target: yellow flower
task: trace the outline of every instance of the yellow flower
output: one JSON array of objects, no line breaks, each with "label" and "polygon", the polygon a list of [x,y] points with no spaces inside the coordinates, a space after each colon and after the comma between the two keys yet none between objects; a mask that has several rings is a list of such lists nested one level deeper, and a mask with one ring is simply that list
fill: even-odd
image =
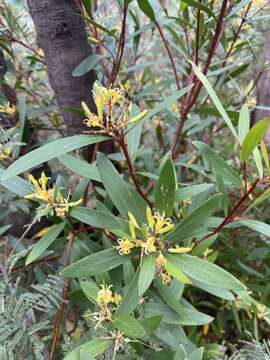
[{"label": "yellow flower", "polygon": [[54,206],[55,211],[56,215],[63,218],[64,217],[65,217],[68,212],[70,208],[78,205],[82,203],[82,199],[80,199],[74,202],[68,202],[68,200],[67,199],[63,199],[61,203],[55,203]]},{"label": "yellow flower", "polygon": [[146,213],[148,224],[152,231],[156,234],[162,234],[167,232],[171,230],[174,226],[175,225],[171,223],[171,219],[169,218],[165,218],[165,215],[161,215],[159,212],[155,212],[153,216],[152,211],[149,206],[148,208],[147,206]]},{"label": "yellow flower", "polygon": [[47,183],[49,179],[49,177],[48,179],[43,171],[39,180],[35,179],[32,175],[29,175],[29,181],[34,187],[36,191],[34,193],[23,196],[27,199],[38,199],[48,203],[53,202],[54,192],[54,188],[50,189],[47,189]]},{"label": "yellow flower", "polygon": [[87,118],[83,121],[88,128],[97,128],[90,131],[97,133],[105,133],[111,136],[119,135],[119,131],[123,135],[123,130],[127,128],[129,124],[134,124],[143,118],[147,112],[147,109],[132,118],[129,118],[131,113],[132,108],[131,103],[129,103],[125,96],[125,90],[122,88],[106,88],[100,85],[96,82],[93,89],[94,100],[97,110],[97,114],[91,112],[87,105],[82,101],[82,106]]},{"label": "yellow flower", "polygon": [[111,302],[115,304],[115,305],[119,305],[122,300],[122,296],[116,292],[115,291],[113,298],[112,296]]},{"label": "yellow flower", "polygon": [[111,285],[107,286],[109,285],[102,284],[101,287],[103,289],[99,290],[96,300],[98,304],[102,305],[110,303],[112,299],[112,291],[109,289],[113,286]]},{"label": "yellow flower", "polygon": [[158,268],[160,268],[164,266],[165,264],[166,266],[167,261],[161,252],[160,253],[159,255],[156,259],[156,264]]},{"label": "yellow flower", "polygon": [[119,251],[120,256],[121,255],[126,255],[130,254],[132,248],[134,248],[134,243],[126,237],[122,237],[124,238],[120,238],[117,240],[119,244],[120,245],[115,248]]},{"label": "yellow flower", "polygon": [[10,157],[12,152],[12,149],[8,147],[2,146],[0,148],[0,160],[4,160]]},{"label": "yellow flower", "polygon": [[181,247],[178,245],[177,244],[175,248],[170,248],[169,247],[168,252],[173,253],[178,253],[182,254],[190,252],[192,249],[192,247]]},{"label": "yellow flower", "polygon": [[167,272],[163,272],[161,276],[162,276],[163,283],[166,285],[171,284],[169,283],[173,280],[172,279],[169,273]]},{"label": "yellow flower", "polygon": [[257,315],[260,320],[263,320],[265,316],[265,312],[266,308],[265,305],[264,305],[260,303],[259,304],[258,303],[256,307],[257,309]]},{"label": "yellow flower", "polygon": [[4,105],[0,105],[0,113],[4,113],[10,116],[14,116],[16,112],[16,107],[15,105],[11,105],[10,102],[6,102]]},{"label": "yellow flower", "polygon": [[155,237],[150,237],[148,238],[147,238],[146,242],[143,244],[145,249],[145,253],[148,255],[150,253],[156,252],[157,250],[157,246],[156,248],[155,241],[156,241]]},{"label": "yellow flower", "polygon": [[255,107],[257,103],[257,101],[255,97],[251,97],[253,98],[249,98],[247,101],[247,105],[251,107]]}]

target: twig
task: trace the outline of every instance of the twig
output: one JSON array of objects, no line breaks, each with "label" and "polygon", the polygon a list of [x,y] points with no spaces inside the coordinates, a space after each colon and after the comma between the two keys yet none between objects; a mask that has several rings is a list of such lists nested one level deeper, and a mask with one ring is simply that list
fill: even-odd
[{"label": "twig", "polygon": [[123,152],[128,166],[129,172],[134,183],[136,190],[148,204],[151,208],[153,207],[152,203],[150,201],[147,197],[143,192],[141,188],[137,178],[135,174],[135,171],[130,158],[125,142],[124,137],[120,137],[118,141]]},{"label": "twig", "polygon": [[[51,348],[50,355],[51,360],[53,360],[56,352],[60,331],[61,322],[64,309],[66,302],[67,295],[69,282],[68,278],[65,278],[64,282],[64,286],[62,291],[60,307],[58,313],[57,311],[54,327],[54,331],[52,340],[52,344]],[[72,244],[75,237],[73,233],[70,233],[67,246],[66,249],[66,257],[65,266],[69,266],[71,262],[71,256]]]},{"label": "twig", "polygon": [[236,215],[236,211],[242,206],[245,201],[249,196],[255,189],[259,181],[259,179],[257,179],[250,188],[237,203],[219,226],[212,231],[206,235],[205,235],[201,241],[206,239],[214,235],[218,232],[226,225],[232,222],[234,219]]}]

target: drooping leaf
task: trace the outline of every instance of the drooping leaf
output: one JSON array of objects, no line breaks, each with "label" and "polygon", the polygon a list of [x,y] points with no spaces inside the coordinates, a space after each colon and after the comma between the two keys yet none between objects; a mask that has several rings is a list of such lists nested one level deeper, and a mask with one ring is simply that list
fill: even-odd
[{"label": "drooping leaf", "polygon": [[177,185],[175,169],[172,162],[171,158],[168,158],[164,164],[162,168],[160,173],[158,182],[155,189],[155,206],[158,212],[167,216],[171,216],[174,206],[174,202],[176,186]]},{"label": "drooping leaf", "polygon": [[116,328],[122,332],[130,337],[135,338],[143,337],[145,334],[144,328],[143,327],[140,323],[140,322],[128,315],[115,315],[113,319],[113,323]]},{"label": "drooping leaf", "polygon": [[151,284],[154,278],[156,267],[155,259],[155,255],[154,254],[150,254],[150,255],[144,257],[143,260],[142,268],[140,270],[138,286],[139,295],[141,296],[148,288]]},{"label": "drooping leaf", "polygon": [[249,131],[245,137],[243,141],[241,152],[241,156],[244,162],[247,160],[249,156],[263,137],[268,127],[269,122],[267,118],[263,118],[263,119],[257,122]]},{"label": "drooping leaf", "polygon": [[79,148],[96,143],[107,140],[106,137],[91,135],[75,135],[70,137],[59,139],[44,145],[32,151],[21,157],[8,167],[1,179],[2,182],[12,177],[30,169],[52,159]]},{"label": "drooping leaf", "polygon": [[67,223],[63,222],[62,223],[55,225],[53,225],[50,229],[34,246],[27,257],[26,261],[26,265],[30,264],[32,262],[42,255],[47,248],[55,241],[63,230],[66,224]]},{"label": "drooping leaf", "polygon": [[191,256],[186,254],[167,254],[166,256],[175,266],[179,266],[180,269],[188,276],[203,283],[229,290],[240,290],[246,289],[244,285],[232,275],[223,269],[218,266],[214,264],[199,258],[195,256]]},{"label": "drooping leaf", "polygon": [[129,260],[130,256],[129,255],[121,256],[114,248],[110,248],[88,256],[82,259],[67,267],[62,271],[61,275],[65,277],[82,277],[96,275],[113,269],[121,265],[125,262]]}]

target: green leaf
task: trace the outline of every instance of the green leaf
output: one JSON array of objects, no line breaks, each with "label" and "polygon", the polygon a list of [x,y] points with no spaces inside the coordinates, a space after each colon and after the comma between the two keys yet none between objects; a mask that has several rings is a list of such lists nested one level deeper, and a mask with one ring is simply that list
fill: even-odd
[{"label": "green leaf", "polygon": [[84,278],[79,278],[79,282],[82,290],[83,292],[90,301],[95,305],[96,305],[96,299],[99,291],[99,287],[97,285],[91,278],[87,278],[83,277]]},{"label": "green leaf", "polygon": [[189,238],[193,236],[198,233],[199,227],[203,225],[206,221],[212,214],[220,204],[221,194],[215,194],[192,211],[178,224],[175,227],[166,237],[166,238],[170,240],[177,241]]},{"label": "green leaf", "polygon": [[215,16],[211,9],[208,7],[194,0],[181,0],[189,6],[194,8],[199,9],[205,12],[209,15],[215,18]]},{"label": "green leaf", "polygon": [[[159,113],[164,110],[168,108],[179,99],[185,95],[192,87],[193,86],[189,85],[176,92],[175,91],[173,95],[167,97],[156,106],[152,109],[148,111],[148,112],[144,117],[139,123],[140,124],[141,124],[147,121],[151,118]],[[129,131],[130,131],[135,128],[139,124],[135,124],[135,125],[131,127]]]},{"label": "green leaf", "polygon": [[[192,307],[187,307],[180,303],[178,299],[175,298],[171,290],[168,286],[163,284],[161,279],[157,277],[155,284],[162,298],[167,305],[181,317],[180,323],[183,325],[200,325],[211,322],[213,318],[205,314],[199,312]],[[160,313],[164,314],[163,320],[165,321],[165,314],[161,311]]]},{"label": "green leaf", "polygon": [[167,261],[166,265],[165,263],[165,268],[170,275],[172,276],[180,282],[184,284],[191,284],[192,282],[179,268],[172,263],[166,259]]},{"label": "green leaf", "polygon": [[191,65],[192,63],[193,70],[195,74],[202,83],[207,91],[214,104],[225,122],[238,142],[238,137],[233,125],[228,115],[219,99],[207,78],[202,72],[194,63],[190,61]]},{"label": "green leaf", "polygon": [[208,191],[212,188],[214,188],[214,184],[211,184],[204,183],[200,184],[191,186],[186,186],[176,189],[175,197],[175,201],[182,201],[190,197],[192,197],[202,193]]},{"label": "green leaf", "polygon": [[269,161],[268,154],[263,138],[260,143],[261,147],[261,153],[264,160],[264,162],[266,166],[268,174],[269,177],[270,175],[270,166]]},{"label": "green leaf", "polygon": [[186,254],[167,254],[166,258],[176,266],[178,267],[188,276],[203,283],[229,290],[241,290],[246,289],[244,285],[232,275],[223,269],[218,266],[214,264],[199,258],[195,256],[191,256]]},{"label": "green leaf", "polygon": [[256,148],[252,151],[252,155],[258,172],[259,178],[262,179],[263,177],[263,166],[260,152],[258,148],[259,147],[254,147]]},{"label": "green leaf", "polygon": [[128,315],[135,309],[138,304],[139,300],[138,284],[139,276],[139,272],[136,272],[134,276],[117,310],[115,314],[118,317],[122,315]]},{"label": "green leaf", "polygon": [[155,206],[158,212],[162,214],[165,213],[166,216],[170,216],[173,212],[174,204],[175,192],[177,183],[175,170],[172,161],[169,157],[162,167],[157,185],[155,189]]},{"label": "green leaf", "polygon": [[[128,230],[128,222],[116,217],[112,214],[102,211],[95,210],[81,206],[77,206],[71,209],[70,215],[74,218],[88,225],[99,228],[104,229],[119,229],[120,226],[123,230]],[[123,228],[123,226],[126,222],[126,227]]]},{"label": "green leaf", "polygon": [[100,181],[100,178],[96,165],[90,164],[83,160],[77,159],[70,155],[66,154],[59,157],[58,158],[62,164],[72,171],[90,180]]},{"label": "green leaf", "polygon": [[113,341],[111,340],[95,339],[97,340],[91,340],[79,346],[74,350],[69,353],[69,354],[65,356],[63,360],[80,360],[80,352],[82,351],[88,353],[92,356],[95,357],[101,354],[110,347],[113,343]]},{"label": "green leaf", "polygon": [[226,19],[227,19],[234,15],[235,14],[241,13],[240,12],[240,10],[248,5],[252,0],[242,0],[236,4],[236,7],[235,5],[227,16]]},{"label": "green leaf", "polygon": [[198,141],[191,142],[201,153],[213,168],[215,172],[221,175],[222,177],[236,186],[242,186],[242,183],[240,178],[238,174],[232,167],[227,164],[225,160],[212,150],[208,145]]},{"label": "green leaf", "polygon": [[235,298],[233,294],[230,290],[219,288],[221,287],[215,287],[208,284],[203,283],[197,280],[192,279],[192,285],[201,289],[215,296],[226,300],[233,301],[235,300]]},{"label": "green leaf", "polygon": [[140,223],[145,222],[146,206],[147,204],[141,196],[123,180],[109,159],[102,153],[98,153],[97,158],[97,165],[100,177],[107,192],[114,204],[118,210],[123,216],[127,217],[129,211],[131,212]]},{"label": "green leaf", "polygon": [[0,229],[0,236],[1,236],[12,226],[10,225],[3,225],[5,226],[1,226]]},{"label": "green leaf", "polygon": [[252,206],[249,207],[249,209],[255,207],[259,205],[264,201],[270,196],[270,188],[268,189],[253,202]]},{"label": "green leaf", "polygon": [[144,257],[143,260],[143,264],[141,269],[140,269],[138,286],[139,296],[143,295],[143,294],[149,287],[154,279],[156,267],[155,259],[155,255],[154,254],[150,254],[150,255]]},{"label": "green leaf", "polygon": [[85,74],[93,69],[103,56],[97,54],[93,54],[91,55],[90,55],[85,59],[73,70],[72,75],[74,77],[79,77]]},{"label": "green leaf", "polygon": [[245,104],[244,104],[241,109],[240,111],[238,127],[238,135],[241,146],[243,142],[243,141],[249,130],[250,124],[249,110],[247,105]]},{"label": "green leaf", "polygon": [[0,168],[0,185],[4,187],[6,189],[18,195],[23,196],[24,196],[33,192],[33,189],[29,182],[25,180],[18,176],[13,177],[8,179],[9,180],[2,181],[2,176],[4,176],[5,172],[4,170]]},{"label": "green leaf", "polygon": [[145,335],[148,336],[149,336],[154,333],[154,331],[158,328],[160,324],[162,319],[162,315],[158,315],[156,316],[155,316],[143,319],[144,320],[140,320],[140,322],[143,327],[145,331]]},{"label": "green leaf", "polygon": [[66,224],[67,223],[63,222],[62,223],[55,225],[53,225],[50,229],[34,246],[27,257],[26,261],[26,265],[30,264],[32,262],[42,255],[47,248],[55,241],[63,230]]},{"label": "green leaf", "polygon": [[242,220],[234,222],[233,224],[237,224],[241,225],[246,226],[251,229],[256,231],[268,237],[270,237],[270,225],[260,221],[249,219],[244,219],[246,220]]},{"label": "green leaf", "polygon": [[113,321],[114,326],[119,330],[130,337],[135,338],[143,337],[145,334],[145,332],[143,327],[140,323],[140,322],[133,318],[128,315],[122,315],[114,316]]},{"label": "green leaf", "polygon": [[121,256],[114,248],[110,248],[93,254],[82,259],[67,267],[62,271],[61,275],[65,277],[80,277],[96,275],[113,269],[121,265],[130,259],[130,255]]},{"label": "green leaf", "polygon": [[137,0],[138,5],[142,12],[147,16],[153,21],[155,21],[155,14],[153,9],[150,4],[148,0]]},{"label": "green leaf", "polygon": [[196,349],[191,352],[188,357],[188,360],[202,360],[203,358],[204,348],[202,347],[197,349]]},{"label": "green leaf", "polygon": [[21,157],[8,167],[1,179],[3,181],[39,165],[54,158],[82,147],[92,144],[107,140],[106,137],[91,135],[75,135],[73,136],[56,140],[40,147],[32,151]]},{"label": "green leaf", "polygon": [[249,131],[244,139],[242,146],[241,152],[241,156],[244,162],[245,161],[246,161],[252,152],[263,137],[268,127],[268,122],[269,122],[267,118],[263,118],[263,119],[256,123]]}]

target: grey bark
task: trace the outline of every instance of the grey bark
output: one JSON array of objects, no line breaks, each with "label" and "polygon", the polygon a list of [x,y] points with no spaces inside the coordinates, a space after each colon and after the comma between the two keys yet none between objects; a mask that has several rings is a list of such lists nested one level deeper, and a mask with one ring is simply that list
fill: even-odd
[{"label": "grey bark", "polygon": [[[257,105],[270,107],[270,69],[269,69],[263,73],[258,83],[257,90]],[[264,47],[263,58],[263,63],[269,62],[270,64],[270,29],[269,29],[266,34],[266,38]],[[257,121],[263,118],[264,117],[268,117],[266,118],[270,119],[270,111],[266,110],[256,109],[255,114],[255,121]],[[270,143],[270,127],[269,125],[265,138],[265,142],[269,145]]]},{"label": "grey bark", "polygon": [[82,119],[80,114],[69,111],[69,109],[81,109],[81,101],[84,100],[93,111],[95,109],[91,92],[95,76],[94,72],[90,72],[80,77],[73,77],[72,72],[76,66],[80,64],[85,58],[91,54],[91,50],[87,40],[87,36],[83,19],[79,15],[80,12],[75,0],[28,0],[28,6],[35,25],[38,42],[44,52],[50,83],[54,91],[60,109],[65,122],[69,130],[74,133],[81,132],[83,128]]}]

